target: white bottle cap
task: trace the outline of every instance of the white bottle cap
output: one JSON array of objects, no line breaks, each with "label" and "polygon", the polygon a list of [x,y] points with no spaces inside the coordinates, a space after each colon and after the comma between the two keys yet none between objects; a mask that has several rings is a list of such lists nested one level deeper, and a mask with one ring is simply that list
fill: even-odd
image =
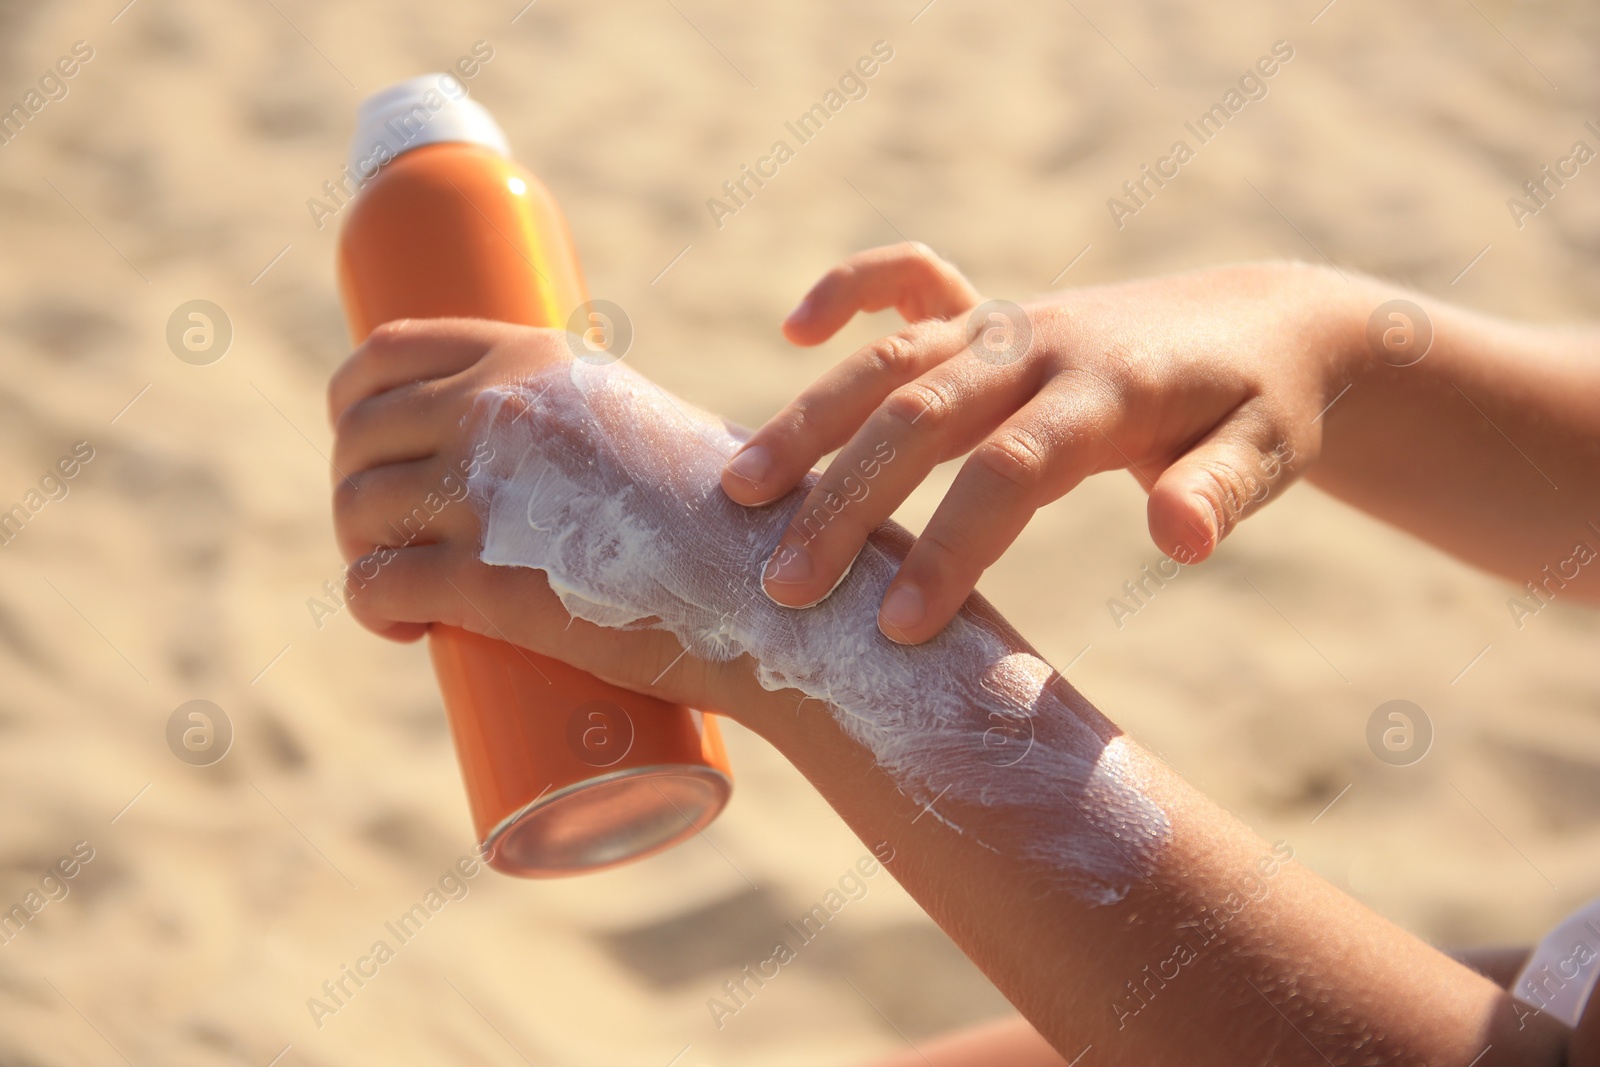
[{"label": "white bottle cap", "polygon": [[445,142],[464,142],[482,145],[510,157],[508,139],[485,107],[468,97],[466,86],[452,73],[433,73],[408,79],[371,94],[359,106],[356,128],[350,144],[348,159],[349,172],[359,180],[371,179],[381,166],[404,152],[426,144]]}]

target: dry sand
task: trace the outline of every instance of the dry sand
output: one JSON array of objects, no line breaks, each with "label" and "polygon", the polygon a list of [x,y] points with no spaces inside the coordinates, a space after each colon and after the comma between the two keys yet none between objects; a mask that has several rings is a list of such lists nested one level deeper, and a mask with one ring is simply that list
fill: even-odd
[{"label": "dry sand", "polygon": [[[996,296],[1255,257],[1323,257],[1507,315],[1553,320],[1592,314],[1600,277],[1600,163],[1518,231],[1504,200],[1600,117],[1594,5],[1352,0],[1238,3],[932,4],[751,6],[693,0],[568,3],[425,4],[151,0],[45,4],[0,2],[0,100],[9,106],[80,39],[95,55],[1,156],[0,504],[8,508],[81,439],[95,457],[0,553],[0,906],[19,900],[80,840],[95,857],[0,954],[0,1059],[9,1064],[269,1064],[389,1063],[716,1064],[850,1063],[1008,1006],[885,876],[719,1033],[704,1002],[863,851],[836,818],[759,739],[731,730],[739,793],[704,839],[615,873],[542,885],[482,875],[319,1029],[305,1004],[471,845],[458,775],[423,650],[384,644],[339,615],[318,630],[305,603],[341,571],[330,533],[323,384],[347,349],[331,274],[335,227],[316,229],[305,202],[339,171],[356,101],[387,82],[450,64],[483,39],[496,54],[470,85],[569,210],[594,290],[631,313],[637,366],[700,405],[756,422],[888,320],[861,322],[820,351],[790,351],[775,324],[814,276],[848,252],[910,236],[930,242]],[[1445,944],[1528,940],[1600,887],[1600,741],[1595,614],[1558,601],[1517,630],[1505,603],[1514,590],[1300,487],[1117,629],[1105,604],[1155,553],[1136,484],[1121,473],[1097,479],[1043,513],[982,587],[1110,715],[1247,822],[1406,927]],[[1104,202],[1280,38],[1297,54],[1232,125],[1119,233]],[[704,204],[880,38],[896,56],[834,121],[719,231]],[[1407,769],[1380,764],[1363,739],[1372,708],[1395,696],[1421,704],[1438,733],[1429,756]],[[231,752],[209,769],[179,763],[163,739],[171,710],[193,697],[217,701],[237,728]],[[209,367],[180,363],[163,340],[172,309],[195,297],[222,305],[236,332],[228,355]],[[946,483],[936,478],[901,515],[917,527]]]}]

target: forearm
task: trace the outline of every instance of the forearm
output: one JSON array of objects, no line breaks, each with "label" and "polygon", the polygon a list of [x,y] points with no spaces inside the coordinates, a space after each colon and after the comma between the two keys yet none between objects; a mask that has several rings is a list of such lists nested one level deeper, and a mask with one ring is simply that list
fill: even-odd
[{"label": "forearm", "polygon": [[[1546,1020],[1519,1021],[1503,991],[1355,904],[1231,819],[1118,731],[976,597],[936,639],[912,647],[880,633],[873,612],[911,542],[903,531],[879,529],[830,597],[805,610],[779,607],[760,591],[760,572],[806,488],[763,510],[735,506],[716,487],[735,437],[618,365],[563,364],[534,377],[501,378],[493,354],[480,362],[493,387],[469,380],[457,386],[477,410],[473,440],[493,443],[493,455],[468,479],[484,516],[449,535],[444,548],[406,548],[357,603],[368,624],[469,622],[463,603],[506,621],[508,638],[629,686],[727,714],[762,734],[790,758],[942,926],[1069,1062],[1092,1044],[1099,1064],[1389,1062],[1559,1064],[1562,1044]],[[347,516],[346,526],[379,526],[379,510]]]},{"label": "forearm", "polygon": [[[1321,488],[1478,566],[1565,597],[1600,600],[1600,568],[1584,565],[1600,548],[1600,335],[1592,330],[1529,327],[1500,321],[1358,277],[1361,299],[1330,295],[1330,314],[1344,354],[1339,374],[1349,386],[1323,416],[1322,456],[1309,477]],[[1395,297],[1412,300],[1424,309],[1433,330],[1432,345],[1416,363],[1416,353],[1377,351],[1368,342],[1367,321],[1373,307]]]},{"label": "forearm", "polygon": [[[1076,880],[1009,847],[1019,813],[975,800],[998,790],[983,777],[1022,774],[1027,762],[968,772],[932,804],[911,797],[820,703],[774,693],[734,713],[791,759],[903,884],[1068,1062],[1092,1045],[1096,1064],[1217,1063],[1445,1063],[1476,1064],[1560,1064],[1562,1040],[1550,1025],[1533,1018],[1524,1030],[1504,991],[1349,899],[1287,857],[1293,846],[1268,844],[1228,816],[1113,727],[1059,677],[1037,707],[1042,716],[1073,716],[1107,737],[1124,767],[1120,772],[1165,818],[1165,832],[1156,849],[1131,838],[1105,844],[1140,858],[1122,899],[1098,903],[1071,889]],[[1063,794],[1056,799],[1062,824],[1095,820]],[[1027,647],[997,621],[985,622],[1021,652]],[[1062,794],[1078,792],[1076,783],[1062,781]]]}]

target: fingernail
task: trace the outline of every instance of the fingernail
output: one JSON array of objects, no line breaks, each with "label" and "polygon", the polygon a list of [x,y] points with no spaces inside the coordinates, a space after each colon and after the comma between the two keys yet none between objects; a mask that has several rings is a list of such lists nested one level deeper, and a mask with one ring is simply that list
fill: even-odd
[{"label": "fingernail", "polygon": [[764,582],[772,584],[800,584],[811,581],[814,576],[814,567],[810,552],[802,545],[781,545],[769,561],[763,575]]},{"label": "fingernail", "polygon": [[895,639],[903,639],[903,635],[893,632],[911,630],[922,622],[926,613],[925,601],[922,591],[914,584],[904,583],[899,585],[888,594],[880,609],[880,618]]},{"label": "fingernail", "polygon": [[765,446],[756,445],[747,448],[736,455],[726,466],[726,470],[735,477],[757,488],[770,472],[773,465],[773,456]]}]

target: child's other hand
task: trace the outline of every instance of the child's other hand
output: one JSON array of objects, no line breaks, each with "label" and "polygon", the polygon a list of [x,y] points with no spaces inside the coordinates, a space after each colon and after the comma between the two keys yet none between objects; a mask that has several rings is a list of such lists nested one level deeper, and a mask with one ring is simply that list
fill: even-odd
[{"label": "child's other hand", "polygon": [[748,505],[768,503],[794,487],[827,452],[843,447],[795,517],[766,571],[765,589],[777,603],[804,607],[828,595],[868,536],[941,461],[971,453],[885,595],[878,620],[886,636],[908,644],[938,634],[1037,509],[1097,472],[1127,468],[1149,492],[1148,526],[1156,546],[1181,562],[1202,561],[1243,517],[1304,472],[1321,447],[1320,415],[1348,381],[1346,353],[1359,351],[1365,317],[1334,314],[1335,294],[1356,310],[1364,298],[1320,268],[1287,263],[1241,265],[1054,294],[1023,306],[981,299],[960,273],[919,244],[865,251],[826,273],[784,323],[785,335],[799,345],[821,344],[860,311],[896,307],[911,325],[856,352],[810,387],[755,434],[723,472],[723,486],[732,499]]},{"label": "child's other hand", "polygon": [[[755,706],[761,693],[749,668],[687,656],[672,635],[658,630],[607,630],[570,617],[538,569],[491,566],[480,562],[482,535],[477,503],[469,497],[466,480],[486,460],[485,443],[472,437],[471,417],[484,391],[522,380],[572,359],[569,336],[559,331],[464,319],[393,321],[377,328],[334,375],[329,388],[329,412],[334,425],[334,523],[347,570],[346,601],[356,619],[369,630],[398,641],[416,640],[435,622],[459,627],[551,656],[625,688],[710,710]],[[551,424],[549,434],[573,432],[573,427]]]}]

